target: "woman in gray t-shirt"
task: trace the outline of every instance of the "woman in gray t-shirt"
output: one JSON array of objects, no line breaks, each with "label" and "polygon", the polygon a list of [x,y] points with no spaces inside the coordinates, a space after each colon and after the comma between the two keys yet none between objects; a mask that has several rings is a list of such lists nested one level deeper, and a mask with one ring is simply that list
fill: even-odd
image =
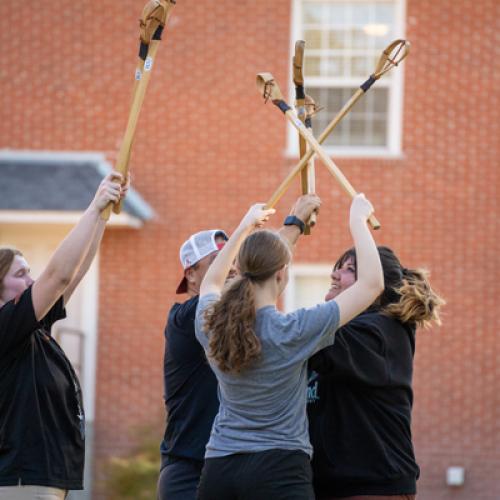
[{"label": "woman in gray t-shirt", "polygon": [[[354,285],[330,302],[284,314],[277,311],[276,304],[288,281],[288,267],[291,257],[290,247],[278,234],[267,230],[250,233],[265,222],[274,210],[265,210],[262,205],[253,205],[210,267],[201,285],[195,326],[197,338],[205,349],[210,365],[218,379],[220,405],[206,450],[204,468],[200,482],[199,494],[201,499],[313,499],[310,464],[312,450],[309,442],[306,409],[307,359],[317,351],[333,343],[336,329],[368,307],[383,290],[383,276],[378,252],[366,222],[373,209],[363,195],[358,195],[351,205],[350,226],[357,254],[358,279]],[[240,274],[223,290],[225,278],[236,255]]]}]

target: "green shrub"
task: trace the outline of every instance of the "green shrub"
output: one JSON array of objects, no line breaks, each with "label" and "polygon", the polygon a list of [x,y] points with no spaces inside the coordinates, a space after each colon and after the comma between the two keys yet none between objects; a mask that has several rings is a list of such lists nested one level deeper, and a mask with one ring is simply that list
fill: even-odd
[{"label": "green shrub", "polygon": [[106,473],[105,488],[108,500],[126,500],[130,499],[139,500],[152,500],[156,499],[156,491],[160,465],[159,440],[157,432],[153,433],[150,429],[140,433],[141,438],[137,446],[128,455],[120,457],[111,457],[108,462],[106,468]]}]

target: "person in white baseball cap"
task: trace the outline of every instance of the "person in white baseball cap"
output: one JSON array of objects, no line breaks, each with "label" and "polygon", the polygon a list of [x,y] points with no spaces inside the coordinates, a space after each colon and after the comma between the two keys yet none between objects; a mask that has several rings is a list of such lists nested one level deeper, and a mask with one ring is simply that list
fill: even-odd
[{"label": "person in white baseball cap", "polygon": [[[218,410],[217,381],[206,360],[205,355],[195,337],[194,320],[197,305],[200,284],[211,263],[228,238],[225,232],[219,229],[202,230],[192,235],[182,244],[179,254],[182,267],[184,271],[183,276],[176,290],[176,294],[188,294],[188,299],[182,303],[175,303],[170,310],[165,331],[164,382],[164,394],[167,420],[164,438],[160,446],[161,456],[161,466],[158,484],[158,500],[194,500],[203,462],[203,458],[214,417]],[[232,268],[230,275],[236,272]]]}]

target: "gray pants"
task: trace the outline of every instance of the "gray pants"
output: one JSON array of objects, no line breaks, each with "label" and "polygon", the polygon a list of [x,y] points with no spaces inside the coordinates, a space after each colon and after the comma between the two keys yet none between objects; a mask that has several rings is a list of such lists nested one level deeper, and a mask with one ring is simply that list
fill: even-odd
[{"label": "gray pants", "polygon": [[68,491],[52,487],[27,485],[18,485],[16,486],[4,486],[0,487],[0,500],[64,500]]}]

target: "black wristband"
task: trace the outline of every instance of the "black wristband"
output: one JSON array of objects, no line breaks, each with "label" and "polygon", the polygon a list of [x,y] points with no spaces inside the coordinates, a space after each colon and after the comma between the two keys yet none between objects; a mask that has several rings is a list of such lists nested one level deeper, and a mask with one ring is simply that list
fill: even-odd
[{"label": "black wristband", "polygon": [[293,225],[297,226],[300,230],[300,233],[303,234],[305,229],[305,223],[300,219],[294,215],[288,215],[285,219],[283,224],[286,226],[289,225]]}]

